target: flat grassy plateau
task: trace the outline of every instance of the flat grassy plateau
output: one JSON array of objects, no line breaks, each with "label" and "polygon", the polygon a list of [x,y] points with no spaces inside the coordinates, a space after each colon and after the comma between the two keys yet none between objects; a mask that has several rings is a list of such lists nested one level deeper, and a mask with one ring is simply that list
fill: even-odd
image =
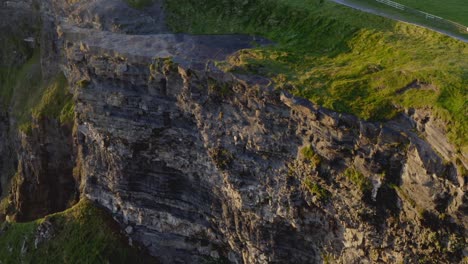
[{"label": "flat grassy plateau", "polygon": [[430,108],[436,116],[443,118],[449,124],[447,128],[450,140],[456,144],[460,151],[468,151],[467,89],[468,85],[468,44],[419,27],[354,10],[328,1],[312,0],[246,0],[242,1],[222,0],[174,0],[166,2],[169,25],[177,32],[186,32],[196,34],[212,34],[241,33],[263,36],[278,43],[273,46],[244,50],[220,65],[226,71],[251,73],[265,75],[274,80],[278,88],[283,88],[323,106],[339,112],[347,112],[367,120],[386,120],[394,117],[405,108]]}]

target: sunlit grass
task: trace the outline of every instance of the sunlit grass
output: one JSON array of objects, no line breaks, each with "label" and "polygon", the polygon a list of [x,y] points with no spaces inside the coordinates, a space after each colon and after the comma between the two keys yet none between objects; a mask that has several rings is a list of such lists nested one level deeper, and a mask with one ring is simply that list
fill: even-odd
[{"label": "sunlit grass", "polygon": [[[341,6],[327,1],[271,0],[247,1],[180,0],[167,2],[169,24],[175,31],[203,34],[240,33],[260,35],[275,41],[277,45],[241,51],[220,66],[227,71],[255,73],[265,75],[273,79],[280,88],[289,89],[296,95],[305,97],[316,103],[337,111],[351,113],[368,120],[384,120],[392,118],[405,107],[427,107],[451,124],[449,128],[450,139],[459,146],[467,145],[468,140],[466,110],[468,79],[468,45],[464,43],[422,28],[394,21]],[[414,81],[426,84],[433,89],[403,89]]]},{"label": "sunlit grass", "polygon": [[[89,200],[82,200],[72,208],[60,213],[54,214],[32,222],[24,223],[2,223],[4,232],[0,233],[0,258],[3,263],[115,263],[153,263],[150,258],[146,257],[134,248],[129,246],[126,240],[119,230],[112,218],[103,211],[97,208]],[[43,221],[49,221],[53,225],[52,238],[35,247],[36,230]]]}]

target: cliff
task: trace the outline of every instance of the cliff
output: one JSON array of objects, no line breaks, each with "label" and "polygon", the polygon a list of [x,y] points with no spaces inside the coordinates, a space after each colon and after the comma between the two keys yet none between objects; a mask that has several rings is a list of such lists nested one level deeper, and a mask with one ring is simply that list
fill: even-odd
[{"label": "cliff", "polygon": [[[269,40],[239,35],[200,36],[168,33],[160,3],[146,10],[136,10],[119,1],[102,0],[73,3],[62,1],[43,1],[39,10],[43,27],[40,39],[42,78],[49,79],[62,71],[68,81],[74,107],[74,116],[71,122],[65,122],[55,115],[33,117],[30,131],[10,133],[14,143],[0,145],[0,154],[14,152],[17,167],[9,198],[8,219],[20,221],[32,220],[65,209],[77,196],[89,199],[109,212],[132,243],[138,243],[162,263],[200,263],[211,260],[239,263],[377,263],[422,262],[453,263],[461,261],[466,255],[468,222],[466,161],[446,138],[446,124],[426,109],[409,109],[388,122],[369,122],[348,114],[333,112],[275,87],[271,80],[259,75],[226,73],[217,68],[214,62],[224,60],[239,50],[252,47],[253,39],[260,45],[271,45]],[[0,126],[1,139],[16,121],[6,116]],[[8,170],[7,162],[1,162],[0,171]],[[11,176],[2,172],[2,183]]]}]

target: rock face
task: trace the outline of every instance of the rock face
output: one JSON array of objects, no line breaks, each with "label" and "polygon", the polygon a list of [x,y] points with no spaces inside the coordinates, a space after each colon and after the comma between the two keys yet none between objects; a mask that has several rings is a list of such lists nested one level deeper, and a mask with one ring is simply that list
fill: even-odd
[{"label": "rock face", "polygon": [[73,176],[74,159],[72,129],[71,125],[61,125],[57,118],[49,118],[33,119],[31,125],[31,131],[21,133],[18,128],[22,120],[18,120],[22,113],[17,113],[28,100],[23,100],[20,96],[43,96],[36,93],[26,94],[15,90],[19,88],[14,77],[19,68],[35,50],[41,50],[41,65],[33,65],[34,69],[40,69],[36,75],[42,76],[38,79],[34,79],[26,73],[31,82],[46,82],[58,73],[60,65],[56,59],[61,53],[56,44],[56,25],[53,20],[48,20],[46,13],[42,13],[38,2],[26,0],[0,1],[1,11],[0,29],[4,32],[0,38],[2,50],[0,80],[7,87],[1,87],[3,96],[0,101],[0,157],[0,171],[2,190],[2,214],[7,212],[10,220],[23,221],[33,220],[48,214],[64,210],[72,203],[76,195],[75,180]]},{"label": "rock face", "polygon": [[12,219],[19,221],[30,221],[54,212],[64,211],[74,201],[75,195],[75,180],[73,177],[73,172],[74,162],[72,146],[73,141],[70,127],[62,127],[59,123],[54,120],[43,119],[36,121],[39,123],[32,130],[30,135],[22,133],[18,159],[19,161],[17,172],[13,180],[11,188],[11,196],[12,206],[16,209]]},{"label": "rock face", "polygon": [[[4,194],[8,193],[8,183],[14,173],[15,169],[15,158],[10,155],[1,155],[0,162],[0,175],[3,175],[0,179],[1,191],[0,195],[4,195]],[[0,154],[13,153],[10,135],[10,127],[8,114],[2,113],[0,115]]]},{"label": "rock face", "polygon": [[[231,76],[216,72],[189,70],[156,60],[153,64],[144,66],[125,61],[126,67],[140,76],[128,78],[138,85],[130,87],[119,82],[124,76],[116,75],[109,84],[109,77],[97,75],[93,57],[85,57],[82,66],[87,65],[91,84],[85,88],[77,88],[79,120],[78,133],[81,149],[83,194],[110,209],[124,226],[133,226],[130,236],[145,245],[164,262],[190,262],[197,256],[227,256],[231,262],[246,263],[287,262],[316,263],[329,254],[343,261],[372,261],[397,262],[406,259],[418,259],[434,250],[428,237],[442,227],[440,242],[451,238],[451,234],[457,242],[464,237],[466,214],[462,207],[464,194],[462,185],[451,176],[455,171],[441,159],[431,147],[412,132],[412,119],[405,115],[388,125],[363,122],[351,116],[336,114],[263,85],[261,80]],[[107,73],[116,73],[123,62],[103,57]],[[359,190],[360,182],[344,175],[350,170],[372,187]],[[440,261],[453,261],[459,253],[441,255]],[[313,148],[314,158],[304,157],[303,148]],[[439,219],[442,214],[452,215],[448,218]],[[322,189],[329,197],[320,197]]]},{"label": "rock face", "polygon": [[[240,36],[202,37],[166,34],[164,25],[158,24],[164,34],[130,35],[121,33],[148,33],[134,31],[152,12],[141,14],[141,20],[129,20],[123,23],[128,30],[116,30],[119,20],[98,8],[98,3],[105,2],[113,10],[129,9],[120,1],[85,1],[71,6],[61,1],[44,1],[43,6],[51,25],[56,25],[56,38],[42,40],[55,45],[60,66],[71,84],[76,106],[75,133],[65,132],[52,123],[43,123],[42,129],[23,139],[18,172],[29,175],[49,175],[45,181],[40,177],[22,177],[38,181],[26,184],[28,191],[16,189],[14,201],[25,217],[46,213],[41,206],[50,211],[59,210],[74,190],[51,187],[56,180],[72,187],[72,166],[80,193],[108,209],[131,240],[139,242],[163,263],[197,263],[214,259],[228,260],[233,263],[310,263],[331,262],[356,263],[389,263],[434,261],[440,263],[456,263],[464,257],[468,224],[466,178],[461,167],[453,163],[459,158],[444,136],[443,126],[423,110],[409,110],[394,120],[384,123],[365,122],[350,115],[335,113],[275,89],[268,80],[259,76],[243,76],[220,72],[211,61],[222,60],[239,49],[248,48],[251,38]],[[50,204],[51,197],[60,197],[57,204]],[[42,186],[49,186],[44,193]]]},{"label": "rock face", "polygon": [[[27,0],[21,1],[10,1],[0,0],[0,30],[3,34],[0,34],[0,83],[4,84],[8,82],[8,69],[23,64],[32,53],[33,49],[34,43],[23,41],[27,38],[35,39],[37,36],[35,26],[39,19],[38,12],[34,12],[34,7],[31,1]],[[12,127],[12,116],[8,109],[9,108],[8,101],[9,91],[4,91],[6,87],[0,87],[1,92],[0,101],[0,172],[1,196],[8,194],[9,182],[12,177],[15,173],[15,169],[17,166],[17,158],[14,154],[18,142],[16,133]]]},{"label": "rock face", "polygon": [[2,69],[14,65],[21,65],[32,51],[31,47],[32,43],[25,42],[24,39],[28,38],[37,39],[37,28],[36,28],[39,18],[39,13],[34,10],[35,7],[31,0],[22,0],[12,1],[0,0],[0,15],[2,19],[0,19],[0,29],[2,33],[0,37],[0,44],[2,48],[0,52],[0,66]]}]

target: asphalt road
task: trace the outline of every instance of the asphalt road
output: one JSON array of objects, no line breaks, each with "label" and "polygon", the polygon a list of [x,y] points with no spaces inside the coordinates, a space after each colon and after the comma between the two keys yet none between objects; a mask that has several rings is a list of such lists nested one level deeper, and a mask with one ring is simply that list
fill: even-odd
[{"label": "asphalt road", "polygon": [[429,29],[440,33],[448,36],[462,41],[468,43],[468,37],[464,37],[457,35],[454,34],[448,31],[428,26],[423,24],[417,23],[412,22],[402,17],[397,16],[387,13],[383,10],[381,10],[374,8],[368,7],[354,3],[349,2],[351,1],[343,0],[330,0],[336,3],[340,4],[359,10],[388,18],[399,21],[411,24]]}]

